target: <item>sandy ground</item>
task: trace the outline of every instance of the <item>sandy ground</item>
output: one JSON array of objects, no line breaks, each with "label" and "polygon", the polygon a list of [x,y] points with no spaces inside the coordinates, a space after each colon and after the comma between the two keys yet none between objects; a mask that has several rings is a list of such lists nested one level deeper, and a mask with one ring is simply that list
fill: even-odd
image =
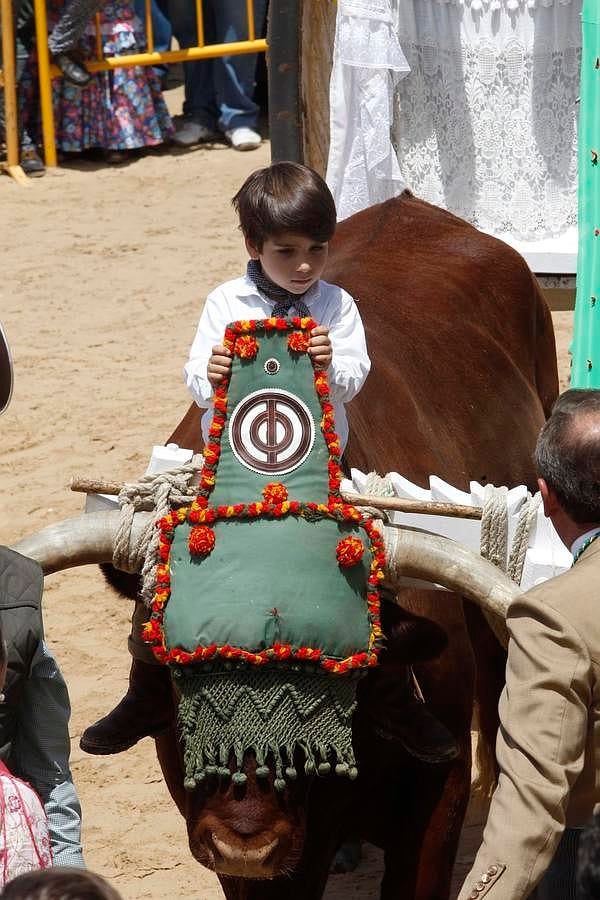
[{"label": "sandy ground", "polygon": [[[188,399],[180,371],[195,330],[203,297],[211,287],[241,271],[245,256],[229,200],[248,172],[270,160],[266,141],[257,152],[243,154],[221,147],[146,155],[117,170],[89,162],[71,163],[22,189],[7,178],[0,179],[0,203],[2,224],[0,314],[10,340],[16,371],[15,398],[0,422],[0,541],[6,543],[82,510],[82,496],[68,491],[73,473],[132,480],[144,471],[152,443],[162,443],[187,407]],[[47,636],[71,688],[72,769],[84,810],[84,843],[88,866],[108,876],[128,900],[163,897],[205,900],[223,897],[215,877],[198,866],[188,852],[184,827],[163,784],[150,739],[128,753],[108,758],[89,758],[78,749],[81,729],[107,711],[125,690],[129,663],[126,644],[130,606],[106,592],[97,569],[90,567],[48,577],[44,603]],[[357,875],[331,877],[326,898],[377,898],[380,853],[367,847],[367,860]],[[564,387],[571,313],[555,315]],[[479,831],[467,829],[458,868],[464,875]]]}]

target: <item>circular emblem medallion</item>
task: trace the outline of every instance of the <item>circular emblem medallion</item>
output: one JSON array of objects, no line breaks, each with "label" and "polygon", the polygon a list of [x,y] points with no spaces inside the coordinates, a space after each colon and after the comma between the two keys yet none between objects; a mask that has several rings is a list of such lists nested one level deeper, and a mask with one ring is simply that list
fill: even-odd
[{"label": "circular emblem medallion", "polygon": [[303,462],[311,451],[315,438],[315,424],[309,409],[296,395],[281,389],[255,391],[243,399],[232,412],[229,423],[229,441],[234,454],[240,463],[254,472],[271,475],[291,472]]},{"label": "circular emblem medallion", "polygon": [[264,365],[264,369],[266,373],[270,375],[274,375],[278,373],[280,369],[280,364],[278,360],[274,358],[270,358],[265,361]]}]

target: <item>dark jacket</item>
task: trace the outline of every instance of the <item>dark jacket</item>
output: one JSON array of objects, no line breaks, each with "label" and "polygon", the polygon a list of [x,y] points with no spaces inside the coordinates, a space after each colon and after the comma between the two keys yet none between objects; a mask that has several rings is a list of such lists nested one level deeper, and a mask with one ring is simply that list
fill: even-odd
[{"label": "dark jacket", "polygon": [[5,699],[0,705],[0,759],[10,765],[11,748],[17,718],[19,701],[24,681],[30,674],[33,657],[43,638],[43,629],[41,609],[41,601],[43,586],[43,572],[36,562],[0,545],[0,624],[8,655],[8,666],[5,685],[3,691]]}]

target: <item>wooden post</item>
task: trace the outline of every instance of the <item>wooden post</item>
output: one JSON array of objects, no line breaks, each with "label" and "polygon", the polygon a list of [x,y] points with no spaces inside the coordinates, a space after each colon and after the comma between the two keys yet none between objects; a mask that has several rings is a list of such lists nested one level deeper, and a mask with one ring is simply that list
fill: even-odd
[{"label": "wooden post", "polygon": [[46,0],[34,0],[37,51],[38,59],[40,98],[40,102],[45,163],[47,167],[57,167],[57,161],[52,94],[52,78],[50,68],[50,58],[48,44],[48,34],[46,8]]},{"label": "wooden post", "polygon": [[27,178],[19,164],[19,132],[17,108],[14,20],[11,0],[1,0],[0,7],[0,23],[2,35],[2,65],[5,121],[7,162],[4,168],[18,183],[27,184]]}]

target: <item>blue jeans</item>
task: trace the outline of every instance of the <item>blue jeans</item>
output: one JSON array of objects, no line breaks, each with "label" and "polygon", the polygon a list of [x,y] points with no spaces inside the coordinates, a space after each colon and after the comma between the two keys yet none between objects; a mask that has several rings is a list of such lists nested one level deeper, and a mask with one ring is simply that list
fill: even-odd
[{"label": "blue jeans", "polygon": [[[242,54],[186,63],[184,67],[185,87],[185,100],[182,112],[206,127],[223,131],[244,126],[256,128],[259,108],[253,99],[257,54]],[[248,37],[246,7],[244,0],[204,0],[204,27],[205,43],[222,43],[244,40]],[[169,10],[173,32],[181,47],[197,46],[197,36],[195,10],[189,0],[169,0]],[[257,36],[261,34],[266,13],[267,0],[254,0],[255,27]]]},{"label": "blue jeans", "polygon": [[[154,44],[154,49],[158,52],[162,52],[170,50],[171,44],[171,24],[156,1],[152,0],[151,8]],[[145,0],[134,0],[135,11],[138,17],[141,21],[145,30],[146,24],[146,11]]]}]

